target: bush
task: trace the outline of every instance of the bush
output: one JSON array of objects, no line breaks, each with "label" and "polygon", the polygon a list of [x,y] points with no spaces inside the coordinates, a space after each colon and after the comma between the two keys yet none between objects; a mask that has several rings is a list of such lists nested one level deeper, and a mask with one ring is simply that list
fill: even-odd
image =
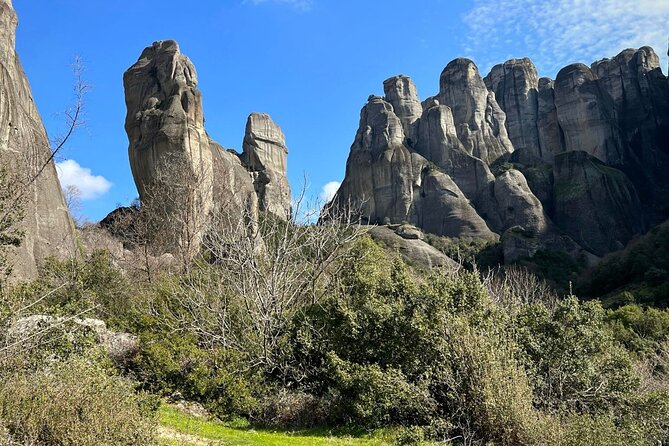
[{"label": "bush", "polygon": [[211,413],[225,419],[240,415],[249,416],[258,410],[258,396],[264,392],[262,377],[247,370],[237,354],[233,351],[221,349],[205,349],[198,346],[195,337],[189,334],[169,335],[165,333],[145,333],[142,337],[142,349],[135,359],[132,370],[142,382],[145,389],[166,396],[177,393],[188,400],[201,402]]},{"label": "bush", "polygon": [[326,400],[304,392],[298,391],[291,391],[284,388],[270,394],[261,401],[261,408],[255,420],[266,426],[278,427],[286,429],[306,427],[314,427],[322,425],[326,422],[330,409],[329,404]]},{"label": "bush", "polygon": [[41,445],[66,445],[91,446],[100,444],[125,446],[154,444],[154,415],[158,401],[135,393],[132,383],[122,378],[108,375],[99,367],[81,359],[72,359],[64,363],[55,363],[52,368],[26,373],[16,374],[3,381],[0,393],[0,419],[14,442],[22,444]]},{"label": "bush", "polygon": [[616,310],[612,310],[607,313],[606,319],[612,328],[615,339],[623,345],[628,350],[645,357],[657,352],[663,343],[669,341],[669,311],[652,308],[645,309],[637,305],[626,305]]},{"label": "bush", "polygon": [[541,304],[530,305],[521,312],[515,322],[520,346],[523,354],[525,367],[529,372],[535,389],[537,405],[544,408],[573,410],[579,412],[598,413],[620,405],[635,392],[639,384],[630,355],[616,343],[605,319],[605,311],[598,302],[581,303],[573,296],[558,303],[552,311]]},{"label": "bush", "polygon": [[295,360],[307,377],[298,383],[317,396],[332,400],[331,422],[348,423],[366,427],[396,425],[420,427],[434,437],[444,439],[456,436],[479,439],[508,445],[529,444],[544,434],[542,415],[533,408],[531,387],[522,369],[514,358],[517,348],[512,338],[507,335],[503,315],[493,305],[478,277],[472,273],[436,275],[425,281],[414,280],[398,258],[389,258],[379,248],[367,241],[361,241],[354,251],[355,259],[346,266],[341,277],[342,290],[325,302],[308,310],[304,316],[296,320],[293,338]]}]

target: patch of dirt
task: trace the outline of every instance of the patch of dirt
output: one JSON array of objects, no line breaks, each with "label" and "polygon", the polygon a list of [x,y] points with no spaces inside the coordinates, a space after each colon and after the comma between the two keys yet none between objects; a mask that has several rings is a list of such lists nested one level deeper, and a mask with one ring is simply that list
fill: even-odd
[{"label": "patch of dirt", "polygon": [[163,426],[159,426],[157,434],[159,438],[172,441],[176,441],[179,445],[200,446],[215,446],[220,445],[220,443],[198,437],[193,435],[183,434],[177,431]]}]

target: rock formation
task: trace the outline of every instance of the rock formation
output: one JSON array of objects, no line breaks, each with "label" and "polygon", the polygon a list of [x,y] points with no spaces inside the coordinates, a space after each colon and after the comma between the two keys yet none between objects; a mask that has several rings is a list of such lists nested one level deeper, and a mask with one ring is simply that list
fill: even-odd
[{"label": "rock formation", "polygon": [[286,178],[287,170],[286,166],[288,151],[286,147],[285,138],[282,131],[267,114],[253,113],[248,117],[243,145],[242,159],[247,169],[251,172],[256,192],[258,195],[260,210],[269,212],[287,219],[291,213],[291,204],[290,187]]},{"label": "rock formation", "polygon": [[556,155],[554,173],[555,221],[564,231],[588,251],[600,256],[608,252],[621,249],[636,235],[642,233],[644,228],[640,203],[634,186],[624,173],[607,165],[600,160],[582,151],[571,151]]},{"label": "rock formation", "polygon": [[282,130],[265,114],[253,114],[249,117],[242,155],[226,150],[210,138],[205,130],[201,94],[197,88],[197,74],[191,61],[181,53],[176,41],[160,41],[145,49],[136,63],[125,72],[124,81],[127,114],[125,126],[129,141],[129,157],[134,178],[143,203],[157,201],[165,207],[161,211],[166,219],[173,227],[174,240],[167,241],[170,246],[184,245],[184,234],[190,233],[192,249],[197,249],[201,235],[211,220],[220,217],[234,221],[244,218],[254,219],[258,210],[271,212],[286,220],[290,212],[290,191],[286,177],[286,146]]},{"label": "rock formation", "polygon": [[[15,34],[17,19],[10,0],[0,0],[0,162],[8,171],[15,184],[22,184],[20,194],[25,214],[19,228],[24,231],[24,238],[10,260],[14,266],[13,277],[25,279],[36,277],[39,261],[49,256],[67,257],[75,255],[74,226],[68,212],[58,179],[54,163],[50,161],[51,149],[44,127],[33,100],[29,84],[15,51]],[[12,208],[11,202],[3,205]]]},{"label": "rock formation", "polygon": [[659,68],[659,60],[651,48],[624,51],[614,58],[596,62],[590,67],[577,63],[560,70],[556,79],[540,78],[530,59],[513,59],[497,66],[482,80],[473,61],[459,58],[449,63],[441,74],[438,94],[423,101],[421,113],[417,89],[408,76],[397,76],[384,81],[384,97],[372,97],[362,111],[360,126],[349,156],[345,178],[333,202],[338,207],[357,204],[362,218],[376,224],[410,222],[427,232],[454,237],[502,237],[507,261],[547,248],[591,260],[621,247],[654,223],[668,218],[669,164],[669,83]]}]

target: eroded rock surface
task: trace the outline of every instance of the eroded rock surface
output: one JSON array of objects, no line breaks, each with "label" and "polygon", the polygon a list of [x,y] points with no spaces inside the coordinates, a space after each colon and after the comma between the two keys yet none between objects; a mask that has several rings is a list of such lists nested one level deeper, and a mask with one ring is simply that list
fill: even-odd
[{"label": "eroded rock surface", "polygon": [[285,138],[280,128],[265,114],[252,114],[248,120],[241,158],[236,152],[225,149],[210,138],[205,130],[201,94],[197,87],[197,74],[191,61],[181,53],[177,42],[168,40],[156,42],[144,50],[139,59],[124,75],[127,115],[125,125],[129,141],[129,156],[133,175],[143,203],[154,202],[163,203],[165,221],[172,225],[173,240],[168,240],[167,244],[173,247],[185,245],[183,237],[190,237],[189,244],[196,250],[203,232],[212,224],[236,224],[244,219],[255,220],[258,211],[268,211],[286,219],[290,213],[290,190],[286,177],[286,150]]},{"label": "eroded rock surface", "polygon": [[256,192],[258,196],[260,210],[270,212],[285,219],[289,218],[291,211],[291,198],[290,187],[287,180],[287,158],[288,150],[286,146],[285,137],[280,127],[273,121],[269,115],[260,113],[252,113],[248,118],[243,145],[242,159],[247,169],[251,172]]},{"label": "eroded rock surface", "polygon": [[471,60],[460,58],[449,63],[441,74],[438,93],[421,102],[415,86],[407,76],[395,76],[384,82],[384,98],[372,96],[362,112],[359,130],[349,156],[345,178],[334,202],[337,207],[356,202],[362,218],[373,223],[412,223],[427,232],[454,237],[498,237],[503,235],[505,258],[530,257],[542,249],[557,250],[588,262],[620,247],[658,221],[668,218],[669,164],[669,83],[659,68],[659,60],[651,48],[646,47],[636,50],[625,50],[613,58],[596,62],[590,67],[577,63],[561,69],[555,80],[540,76],[530,59],[513,59],[494,67],[484,80]]},{"label": "eroded rock surface", "polygon": [[[76,255],[73,223],[69,215],[53,161],[49,161],[51,154],[49,140],[33,99],[30,87],[15,50],[15,34],[17,19],[10,0],[0,0],[0,163],[9,171],[9,179],[14,184],[22,184],[20,194],[25,216],[19,226],[25,234],[21,245],[15,249],[10,260],[13,264],[13,278],[18,279],[30,279],[36,276],[38,263],[48,256],[69,257]],[[5,205],[12,208],[12,202]]]}]

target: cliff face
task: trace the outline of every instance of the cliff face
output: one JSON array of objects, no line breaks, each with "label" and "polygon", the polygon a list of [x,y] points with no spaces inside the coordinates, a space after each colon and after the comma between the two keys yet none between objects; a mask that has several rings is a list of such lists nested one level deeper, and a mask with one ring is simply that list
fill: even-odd
[{"label": "cliff face", "polygon": [[[533,252],[544,246],[568,246],[573,253],[574,240],[590,253],[600,256],[625,245],[634,236],[645,231],[650,223],[669,218],[666,200],[669,185],[669,84],[659,68],[659,59],[650,47],[624,51],[614,58],[596,62],[590,67],[578,63],[561,69],[555,80],[540,78],[530,59],[513,59],[494,67],[483,80],[472,60],[455,59],[441,73],[439,93],[422,102],[422,111],[418,110],[419,96],[409,77],[399,76],[384,81],[385,98],[373,97],[363,109],[361,123],[347,163],[346,177],[333,202],[336,207],[358,202],[361,217],[374,223],[407,221],[435,234],[462,237],[484,234],[494,238],[511,229],[533,235]],[[436,177],[441,187],[434,187]],[[449,225],[435,223],[449,221]]]},{"label": "cliff face", "polygon": [[24,184],[21,188],[25,216],[20,225],[25,234],[23,242],[13,253],[14,277],[22,279],[34,278],[37,273],[37,264],[47,256],[66,257],[75,255],[74,226],[68,212],[58,179],[54,162],[48,162],[51,152],[50,145],[42,122],[34,103],[29,84],[15,51],[15,34],[17,19],[10,0],[0,0],[0,161],[14,177],[14,181]]},{"label": "cliff face", "polygon": [[184,232],[190,233],[191,243],[196,250],[200,238],[211,220],[221,216],[228,219],[254,218],[259,210],[271,212],[284,219],[290,215],[290,190],[286,177],[286,158],[287,152],[283,131],[265,114],[251,114],[247,124],[242,156],[227,150],[209,138],[204,126],[201,94],[197,87],[197,74],[191,61],[181,53],[176,41],[160,41],[145,49],[138,61],[124,73],[124,82],[127,111],[125,126],[129,141],[129,154],[131,170],[143,203],[156,199],[164,203],[164,220],[173,226],[174,240],[167,241],[170,246],[181,245]]}]

